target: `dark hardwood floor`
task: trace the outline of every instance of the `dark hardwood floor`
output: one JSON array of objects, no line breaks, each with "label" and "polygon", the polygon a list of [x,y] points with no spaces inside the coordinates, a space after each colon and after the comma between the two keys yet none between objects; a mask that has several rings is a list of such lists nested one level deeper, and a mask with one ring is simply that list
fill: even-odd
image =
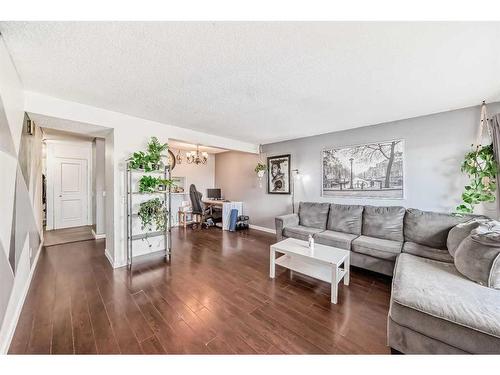
[{"label": "dark hardwood floor", "polygon": [[295,274],[291,281],[287,271],[278,267],[275,280],[269,279],[269,245],[274,242],[274,236],[254,230],[232,233],[214,229],[207,230],[173,229],[173,255],[171,265],[157,258],[137,265],[131,273],[125,268],[113,270],[104,255],[104,240],[78,242],[44,248],[10,348],[10,353],[50,353],[57,354],[80,353],[166,354],[183,353],[256,354],[307,353],[312,354],[391,353],[386,344],[386,323],[390,294],[390,278],[352,268],[350,286],[340,285],[338,305],[330,305],[328,284]]}]

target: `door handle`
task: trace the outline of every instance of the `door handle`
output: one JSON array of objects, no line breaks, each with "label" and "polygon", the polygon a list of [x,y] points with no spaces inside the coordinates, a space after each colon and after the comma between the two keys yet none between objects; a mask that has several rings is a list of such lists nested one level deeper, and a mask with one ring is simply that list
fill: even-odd
[{"label": "door handle", "polygon": [[62,197],[62,194],[60,194],[59,197]]}]

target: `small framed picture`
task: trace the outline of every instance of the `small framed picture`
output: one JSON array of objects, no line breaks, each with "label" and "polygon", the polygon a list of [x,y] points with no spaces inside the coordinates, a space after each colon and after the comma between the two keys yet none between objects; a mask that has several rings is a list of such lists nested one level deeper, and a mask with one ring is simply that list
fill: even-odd
[{"label": "small framed picture", "polygon": [[289,153],[285,155],[273,156],[267,158],[268,178],[268,194],[291,194],[290,185],[290,161],[291,157]]}]

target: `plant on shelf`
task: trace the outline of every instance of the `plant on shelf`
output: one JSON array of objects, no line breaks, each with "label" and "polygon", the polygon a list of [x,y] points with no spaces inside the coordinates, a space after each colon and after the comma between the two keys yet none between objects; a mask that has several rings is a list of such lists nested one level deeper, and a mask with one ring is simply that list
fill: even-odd
[{"label": "plant on shelf", "polygon": [[142,151],[134,152],[131,157],[127,160],[131,169],[142,169],[146,172],[156,171],[162,168],[163,164],[161,159],[167,155],[162,155],[162,152],[168,149],[168,143],[161,144],[158,139],[159,138],[152,136],[148,144],[148,148],[147,153]]},{"label": "plant on shelf", "polygon": [[139,192],[144,193],[153,193],[157,191],[165,191],[169,187],[173,186],[173,179],[164,179],[157,177],[147,175],[143,175],[139,181]]},{"label": "plant on shelf", "polygon": [[153,227],[153,223],[157,231],[164,231],[166,227],[166,218],[167,210],[163,201],[158,198],[154,198],[147,201],[141,203],[139,208],[138,215],[140,217],[141,221],[142,230],[147,230],[152,231]]},{"label": "plant on shelf", "polygon": [[162,155],[162,152],[168,149],[168,144],[166,143],[163,144],[159,142],[158,138],[153,136],[148,144],[149,161],[154,169],[160,169],[162,165],[161,159],[162,157],[166,157],[166,155]]},{"label": "plant on shelf", "polygon": [[467,174],[470,179],[469,184],[464,187],[464,191],[462,195],[462,199],[463,203],[456,207],[456,211],[460,213],[473,213],[474,206],[482,202],[491,202],[495,201],[496,182],[497,169],[498,167],[494,157],[493,144],[483,146],[479,145],[465,155],[465,158],[461,166],[461,171]]},{"label": "plant on shelf", "polygon": [[131,157],[127,160],[131,169],[143,169],[146,171],[150,171],[149,166],[149,157],[144,152],[140,151],[138,152],[134,152]]}]

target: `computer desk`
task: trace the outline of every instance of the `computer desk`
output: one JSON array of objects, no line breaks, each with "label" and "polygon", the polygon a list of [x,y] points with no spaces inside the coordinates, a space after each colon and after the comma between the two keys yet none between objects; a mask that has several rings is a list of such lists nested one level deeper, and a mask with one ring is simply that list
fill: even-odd
[{"label": "computer desk", "polygon": [[238,215],[243,215],[243,203],[234,201],[222,200],[207,199],[203,199],[202,202],[208,205],[220,207],[222,208],[222,230],[229,230],[230,214],[232,209],[238,209]]}]

